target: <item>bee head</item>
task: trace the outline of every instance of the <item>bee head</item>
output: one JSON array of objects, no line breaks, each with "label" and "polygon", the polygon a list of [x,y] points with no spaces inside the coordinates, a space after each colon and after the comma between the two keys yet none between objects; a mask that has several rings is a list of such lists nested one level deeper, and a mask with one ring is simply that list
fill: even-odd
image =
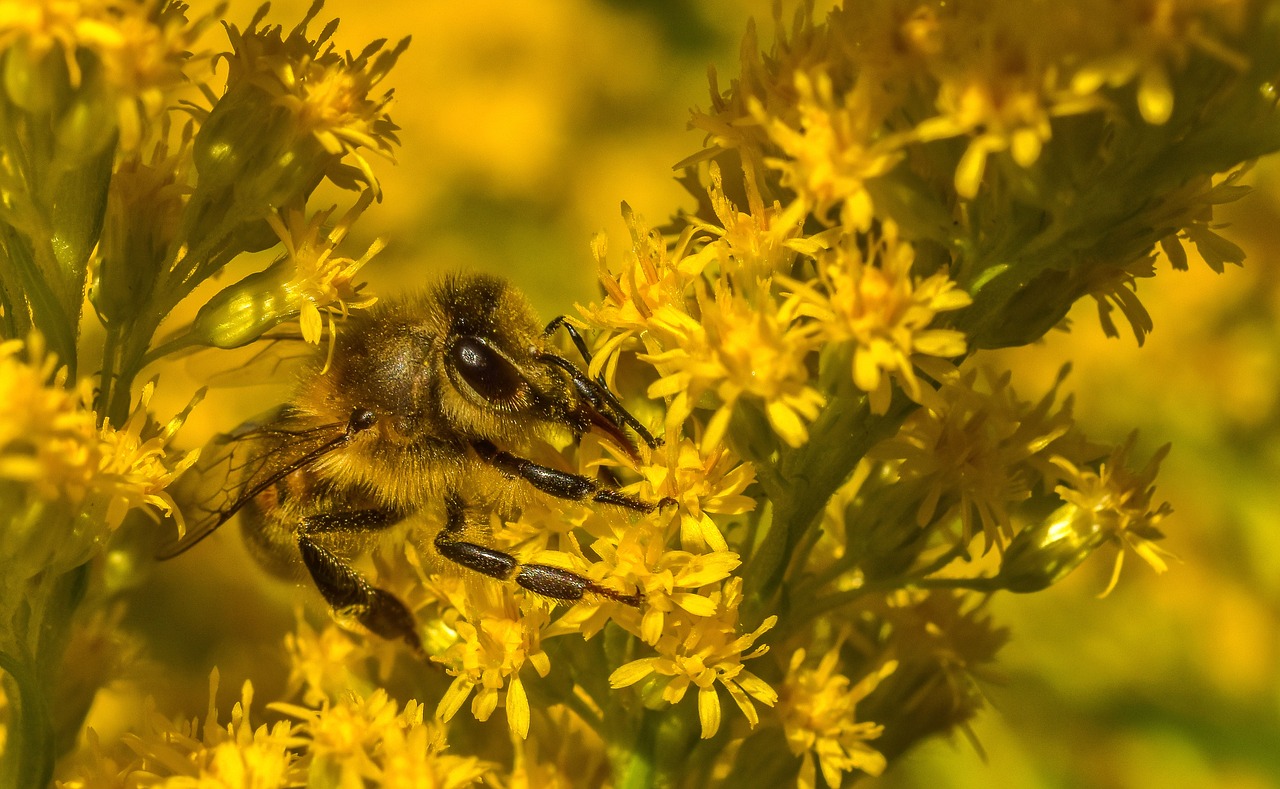
[{"label": "bee head", "polygon": [[588,380],[583,372],[551,350],[542,328],[523,295],[500,278],[468,274],[449,277],[419,298],[381,303],[340,332],[329,383],[329,411],[346,415],[355,407],[368,408],[379,414],[380,422],[407,439],[485,440],[518,447],[553,425],[579,435],[594,427],[602,430],[627,451],[633,452],[604,388]]},{"label": "bee head", "polygon": [[436,293],[436,298],[449,321],[441,359],[443,371],[456,397],[443,393],[440,404],[453,425],[466,426],[473,437],[519,444],[527,440],[531,427],[540,423],[558,426],[579,434],[600,421],[574,382],[582,373],[550,350],[543,331],[523,295],[503,281],[492,277],[473,276],[450,279]]}]

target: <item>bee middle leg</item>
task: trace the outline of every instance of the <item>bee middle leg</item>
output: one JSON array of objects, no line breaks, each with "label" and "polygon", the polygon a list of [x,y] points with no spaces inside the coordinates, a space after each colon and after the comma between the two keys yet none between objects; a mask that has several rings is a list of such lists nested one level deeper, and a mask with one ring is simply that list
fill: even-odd
[{"label": "bee middle leg", "polygon": [[394,595],[371,584],[340,557],[319,543],[315,538],[320,535],[346,532],[365,533],[386,528],[401,520],[401,516],[388,510],[367,509],[322,513],[304,518],[297,536],[297,544],[306,568],[326,601],[335,611],[350,611],[365,628],[386,639],[401,639],[420,656],[425,656],[414,618],[407,607]]},{"label": "bee middle leg", "polygon": [[592,594],[638,608],[644,601],[644,593],[623,594],[601,585],[584,576],[564,569],[542,564],[524,564],[508,553],[464,540],[465,510],[461,501],[455,496],[448,498],[446,523],[434,540],[435,547],[443,557],[466,568],[498,580],[511,581],[528,590],[559,601],[576,602]]}]

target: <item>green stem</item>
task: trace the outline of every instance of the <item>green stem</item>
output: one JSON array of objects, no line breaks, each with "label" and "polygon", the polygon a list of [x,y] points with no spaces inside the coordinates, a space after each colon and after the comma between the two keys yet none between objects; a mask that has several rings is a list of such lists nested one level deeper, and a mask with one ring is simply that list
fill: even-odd
[{"label": "green stem", "polygon": [[646,709],[640,720],[640,725],[628,747],[624,751],[620,750],[613,756],[616,785],[618,789],[649,789],[654,786],[655,768],[655,748],[657,740],[656,725],[656,714]]},{"label": "green stem", "polygon": [[912,573],[910,577],[901,577],[869,582],[855,589],[847,590],[823,597],[818,597],[809,602],[798,603],[798,607],[805,612],[807,617],[815,617],[826,612],[852,603],[868,594],[877,594],[904,589],[965,589],[990,593],[1003,587],[995,586],[995,579],[982,577],[972,578],[930,578],[929,576],[945,567],[957,558],[966,553],[964,546],[957,546],[943,554],[927,565]]},{"label": "green stem", "polygon": [[690,758],[698,741],[699,723],[696,717],[684,714],[682,709],[669,708],[659,711],[644,709],[638,729],[634,730],[634,737],[627,745],[625,751],[619,749],[614,761],[617,789],[673,789],[685,783],[684,779],[690,777]]},{"label": "green stem", "polygon": [[962,590],[990,593],[1004,589],[999,584],[997,578],[980,576],[968,578],[927,578],[909,583],[907,588]]},{"label": "green stem", "polygon": [[103,345],[102,364],[99,380],[99,388],[96,394],[94,407],[100,421],[102,414],[106,413],[107,407],[110,401],[115,383],[115,373],[116,355],[119,350],[119,329],[113,325],[106,325]]},{"label": "green stem", "polygon": [[895,432],[917,404],[898,394],[884,415],[872,415],[864,397],[859,402],[843,397],[832,401],[810,428],[811,442],[783,456],[780,476],[786,480],[784,494],[777,499],[771,528],[743,574],[748,583],[747,598],[761,610],[776,611],[775,597],[779,591],[796,548],[821,515],[829,499],[850,476],[858,463],[872,446]]},{"label": "green stem", "polygon": [[4,752],[0,759],[0,785],[15,787],[46,787],[51,780],[54,755],[54,728],[48,700],[41,691],[34,661],[27,654],[21,659],[0,650],[0,669],[9,675],[10,681],[5,684],[17,691],[10,695],[10,719],[8,723],[8,737]]}]

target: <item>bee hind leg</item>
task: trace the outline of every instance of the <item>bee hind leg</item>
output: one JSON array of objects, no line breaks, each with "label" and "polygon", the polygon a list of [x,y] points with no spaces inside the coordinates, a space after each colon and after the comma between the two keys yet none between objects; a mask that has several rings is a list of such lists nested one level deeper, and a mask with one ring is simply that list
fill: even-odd
[{"label": "bee hind leg", "polygon": [[303,561],[317,587],[326,601],[335,611],[350,612],[366,628],[383,638],[404,640],[421,658],[427,656],[417,632],[415,619],[407,607],[391,593],[372,585],[341,558],[314,540],[314,535],[344,531],[374,531],[391,525],[400,519],[391,513],[380,510],[360,510],[349,512],[324,513],[306,518],[297,539]]},{"label": "bee hind leg", "polygon": [[464,540],[463,533],[465,521],[463,504],[455,497],[449,497],[446,524],[437,534],[434,541],[435,547],[444,558],[471,570],[502,581],[513,581],[521,587],[546,597],[565,602],[578,602],[588,595],[595,595],[638,608],[644,601],[643,593],[624,594],[601,585],[582,575],[560,568],[538,564],[523,564],[511,555],[501,551]]}]

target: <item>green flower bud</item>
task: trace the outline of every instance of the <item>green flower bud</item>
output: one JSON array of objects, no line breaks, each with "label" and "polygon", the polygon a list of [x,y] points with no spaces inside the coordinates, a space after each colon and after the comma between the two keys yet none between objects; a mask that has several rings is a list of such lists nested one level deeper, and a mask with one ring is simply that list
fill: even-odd
[{"label": "green flower bud", "polygon": [[179,230],[185,203],[185,177],[190,164],[189,141],[172,153],[165,147],[159,147],[147,158],[134,154],[120,161],[112,178],[107,201],[106,218],[99,242],[100,274],[90,295],[98,311],[109,323],[127,318],[149,297],[158,280]]},{"label": "green flower bud", "polygon": [[60,49],[51,50],[39,55],[34,55],[28,41],[19,38],[5,53],[3,67],[3,78],[4,92],[11,103],[30,113],[48,113],[66,101],[70,86],[67,68]]},{"label": "green flower bud", "polygon": [[336,157],[327,153],[312,136],[299,134],[290,112],[274,105],[269,94],[251,85],[241,85],[228,91],[216,105],[196,136],[194,150],[196,168],[200,179],[197,185],[197,198],[215,204],[232,201],[245,213],[245,218],[260,218],[269,208],[292,204],[305,199],[316,186]]},{"label": "green flower bud", "polygon": [[54,130],[59,154],[69,168],[75,160],[86,161],[96,156],[108,148],[113,148],[116,142],[118,117],[117,97],[103,81],[100,69],[96,67],[85,71],[82,83],[56,121]]},{"label": "green flower bud", "polygon": [[197,344],[227,349],[241,347],[258,339],[268,330],[298,315],[305,297],[290,285],[294,267],[287,258],[282,258],[264,270],[253,274],[222,290],[200,309],[190,330],[189,339]]},{"label": "green flower bud", "polygon": [[1040,591],[1058,582],[1078,566],[1106,540],[1106,534],[1097,528],[1093,518],[1074,504],[1068,503],[1057,509],[1041,523],[1018,533],[1005,550],[999,572],[994,580],[994,586],[1020,593]]}]

